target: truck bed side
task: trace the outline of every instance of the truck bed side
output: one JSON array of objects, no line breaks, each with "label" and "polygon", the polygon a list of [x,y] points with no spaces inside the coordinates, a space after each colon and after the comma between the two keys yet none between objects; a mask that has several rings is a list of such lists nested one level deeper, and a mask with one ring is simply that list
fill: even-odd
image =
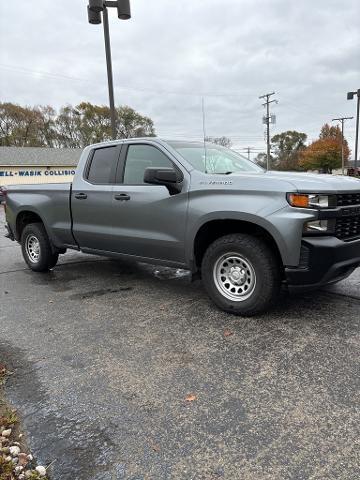
[{"label": "truck bed side", "polygon": [[21,233],[21,227],[22,219],[28,216],[38,217],[43,222],[49,236],[55,246],[59,248],[70,246],[77,246],[72,234],[72,223],[70,205],[71,187],[71,183],[60,183],[58,184],[25,185],[7,186],[6,218],[15,237],[18,241]]}]

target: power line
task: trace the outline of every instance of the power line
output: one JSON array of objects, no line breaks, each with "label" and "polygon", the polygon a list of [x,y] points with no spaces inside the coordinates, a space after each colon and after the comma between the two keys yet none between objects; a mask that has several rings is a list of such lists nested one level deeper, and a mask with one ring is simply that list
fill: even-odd
[{"label": "power line", "polygon": [[[137,92],[152,93],[162,95],[174,95],[196,97],[236,97],[253,98],[253,94],[246,94],[234,92],[232,93],[203,92],[184,92],[152,89],[144,87],[136,87],[116,84],[116,87],[121,89],[134,91]],[[54,79],[61,79],[82,82],[97,86],[99,84],[87,79],[43,71],[38,71],[17,66],[2,64],[0,64],[0,67],[20,73],[24,73],[33,76],[33,77],[42,76]]]}]

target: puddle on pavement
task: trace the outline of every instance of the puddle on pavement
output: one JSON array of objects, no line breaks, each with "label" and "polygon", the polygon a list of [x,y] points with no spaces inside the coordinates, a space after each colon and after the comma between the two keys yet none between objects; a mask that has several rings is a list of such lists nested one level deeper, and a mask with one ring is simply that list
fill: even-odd
[{"label": "puddle on pavement", "polygon": [[[66,292],[74,288],[74,282],[81,280],[85,281],[90,278],[100,277],[106,277],[110,280],[113,276],[124,279],[129,276],[132,280],[144,278],[155,278],[162,281],[167,280],[183,280],[186,282],[191,282],[191,274],[188,270],[178,269],[151,264],[129,261],[108,260],[104,262],[100,262],[95,272],[92,266],[89,270],[88,262],[80,262],[76,265],[66,264],[62,264],[60,269],[55,269],[46,273],[35,273],[29,270],[25,270],[25,274],[30,276],[32,284],[50,287],[55,292]],[[134,287],[125,285],[115,288],[106,288],[91,290],[87,290],[70,295],[69,298],[73,300],[82,300],[111,294],[124,292],[132,290]]]},{"label": "puddle on pavement", "polygon": [[31,282],[36,285],[49,286],[53,291],[60,292],[67,291],[72,288],[70,282],[78,281],[81,277],[70,271],[62,272],[60,273],[53,270],[45,273],[41,273],[33,272],[30,270],[25,270],[24,273],[31,277]]},{"label": "puddle on pavement", "polygon": [[116,293],[124,291],[129,291],[133,289],[133,287],[129,286],[125,286],[127,287],[122,287],[115,289],[102,289],[91,291],[77,293],[69,296],[69,298],[74,300],[81,299],[86,299],[95,297],[99,297],[105,295],[113,293]]}]

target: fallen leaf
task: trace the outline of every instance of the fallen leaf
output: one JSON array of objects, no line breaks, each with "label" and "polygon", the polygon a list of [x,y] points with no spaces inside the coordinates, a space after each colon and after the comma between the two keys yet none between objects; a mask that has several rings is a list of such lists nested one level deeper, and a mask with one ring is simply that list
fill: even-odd
[{"label": "fallen leaf", "polygon": [[224,331],[224,335],[225,337],[229,337],[229,336],[233,335],[234,332],[229,329],[225,329]]},{"label": "fallen leaf", "polygon": [[196,400],[197,399],[196,395],[192,394],[188,394],[185,399],[186,401],[191,402]]},{"label": "fallen leaf", "polygon": [[29,462],[29,460],[27,454],[23,453],[19,453],[18,458],[18,465],[21,466],[26,466]]}]

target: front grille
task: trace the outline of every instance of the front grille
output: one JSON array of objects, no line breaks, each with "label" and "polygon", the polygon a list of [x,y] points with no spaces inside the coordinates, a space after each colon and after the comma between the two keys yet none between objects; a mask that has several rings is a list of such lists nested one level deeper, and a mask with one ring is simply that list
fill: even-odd
[{"label": "front grille", "polygon": [[[358,216],[359,208],[352,209],[346,208],[348,209],[341,210],[341,212],[344,216],[336,219],[335,232],[336,237],[345,241],[348,241],[360,238],[360,214]],[[360,205],[360,191],[357,192],[340,194],[336,195],[337,199],[337,207],[350,207],[355,206],[355,207]]]},{"label": "front grille", "polygon": [[337,197],[337,206],[345,206],[356,205],[360,205],[360,192],[353,192],[355,193],[347,194],[338,194]]},{"label": "front grille", "polygon": [[352,240],[360,237],[360,216],[354,216],[352,217],[342,218],[338,218],[336,221],[335,232],[335,236],[340,239],[345,240]]}]

